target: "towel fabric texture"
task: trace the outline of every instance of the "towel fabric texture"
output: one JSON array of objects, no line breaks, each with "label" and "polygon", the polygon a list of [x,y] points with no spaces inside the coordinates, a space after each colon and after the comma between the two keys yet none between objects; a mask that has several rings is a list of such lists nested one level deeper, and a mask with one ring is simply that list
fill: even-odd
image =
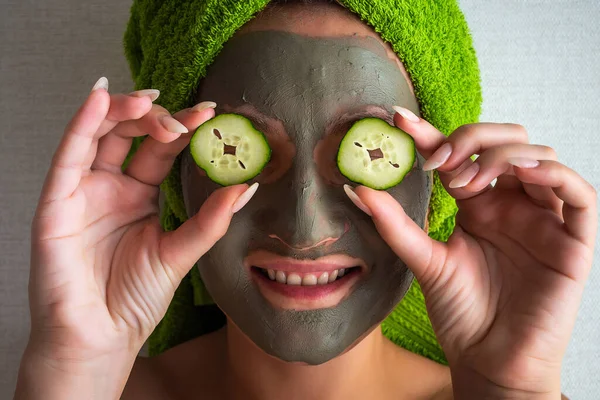
[{"label": "towel fabric texture", "polygon": [[[411,78],[422,116],[447,136],[460,125],[478,122],[482,102],[479,69],[468,26],[456,0],[340,0],[339,3],[358,16],[392,46]],[[269,4],[269,0],[134,0],[129,23],[124,37],[125,51],[137,89],[155,88],[162,92],[157,102],[172,113],[195,104],[197,89],[209,66],[235,32]],[[153,355],[222,326],[226,319],[212,301],[202,282],[197,268],[193,268],[178,288],[165,316],[149,339],[149,354]],[[411,351],[441,363],[447,362],[431,326],[420,287],[415,280],[405,297],[382,324],[383,333],[395,343]],[[454,199],[449,196],[435,174],[429,217],[429,236],[445,242],[454,228],[454,219],[457,209]],[[160,217],[165,230],[174,230],[187,219],[182,193],[179,171],[180,163],[178,159],[170,174],[160,187],[167,198]],[[131,157],[141,142],[136,139],[130,153]]]}]

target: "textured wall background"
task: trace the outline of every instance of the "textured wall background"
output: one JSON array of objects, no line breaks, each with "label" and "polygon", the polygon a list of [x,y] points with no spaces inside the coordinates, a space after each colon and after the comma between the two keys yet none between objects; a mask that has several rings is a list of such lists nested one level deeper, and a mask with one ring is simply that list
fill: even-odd
[{"label": "textured wall background", "polygon": [[[0,190],[0,399],[12,397],[20,355],[26,343],[29,329],[27,295],[30,223],[49,161],[65,125],[97,79],[103,75],[109,77],[112,92],[129,91],[132,86],[121,48],[121,38],[128,15],[130,1],[114,0],[22,0],[0,0]],[[461,0],[461,5],[470,23],[480,61],[484,93],[483,121],[520,123],[528,128],[532,142],[550,145],[557,150],[561,161],[580,173],[596,187],[600,188],[600,165],[596,157],[600,152],[598,97],[600,93],[600,3],[596,0],[507,0],[503,1]],[[597,246],[595,267],[590,277],[563,369],[563,391],[573,399],[597,399],[600,388],[600,318],[596,305],[600,302],[600,246]]]}]

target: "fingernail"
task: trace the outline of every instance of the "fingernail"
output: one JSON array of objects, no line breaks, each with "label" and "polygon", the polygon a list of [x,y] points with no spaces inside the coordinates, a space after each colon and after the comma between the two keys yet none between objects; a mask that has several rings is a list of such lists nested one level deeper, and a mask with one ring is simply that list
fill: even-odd
[{"label": "fingernail", "polygon": [[101,77],[95,84],[93,87],[92,92],[97,90],[99,89],[103,89],[107,91],[108,91],[109,85],[108,79],[105,77]]},{"label": "fingernail", "polygon": [[259,185],[258,181],[252,185],[241,195],[239,197],[236,201],[232,207],[232,212],[235,213],[239,212],[252,198],[258,189]]},{"label": "fingernail", "polygon": [[515,158],[510,158],[507,160],[509,164],[522,168],[534,168],[538,166],[540,164],[538,160],[531,159],[522,157],[513,157]]},{"label": "fingernail", "polygon": [[448,160],[452,153],[452,148],[451,144],[447,142],[437,149],[431,157],[424,163],[423,168],[424,171],[429,171],[438,168],[442,165]]},{"label": "fingernail", "polygon": [[160,95],[160,91],[155,89],[147,89],[143,90],[135,91],[129,94],[130,96],[137,97],[143,97],[147,96],[150,97],[151,101],[154,102]]},{"label": "fingernail", "polygon": [[170,132],[174,133],[185,134],[183,133],[188,133],[188,129],[182,124],[180,122],[173,118],[169,115],[163,115],[159,120],[161,124],[164,128]]},{"label": "fingernail", "polygon": [[207,109],[212,108],[214,109],[217,105],[215,102],[209,101],[205,101],[207,102],[202,102],[198,104],[191,108],[191,111],[194,112],[200,112]]},{"label": "fingernail", "polygon": [[344,190],[347,195],[352,202],[360,209],[365,213],[370,216],[372,216],[372,212],[371,211],[362,201],[354,191],[352,187],[346,184],[345,186],[344,184]]},{"label": "fingernail", "polygon": [[408,120],[414,122],[420,122],[420,118],[411,111],[405,108],[398,106],[393,106],[392,108],[403,117]]},{"label": "fingernail", "polygon": [[463,171],[456,177],[447,185],[451,188],[461,188],[469,184],[478,173],[480,169],[479,163],[473,163],[472,165]]}]

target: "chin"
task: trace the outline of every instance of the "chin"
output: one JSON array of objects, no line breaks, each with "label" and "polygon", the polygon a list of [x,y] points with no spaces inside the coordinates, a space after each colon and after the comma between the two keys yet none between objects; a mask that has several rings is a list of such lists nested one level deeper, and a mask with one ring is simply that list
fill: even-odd
[{"label": "chin", "polygon": [[[341,279],[333,281],[331,289],[325,290],[314,285],[308,288],[298,285],[290,290],[275,286],[283,283],[271,280],[267,273],[242,263],[235,267],[222,268],[223,260],[212,260],[200,266],[201,276],[212,297],[231,322],[252,342],[265,353],[282,361],[310,365],[320,365],[344,354],[356,346],[384,320],[405,295],[413,279],[412,273],[398,259],[395,263],[389,263],[387,267],[375,265],[368,269],[358,265]],[[319,294],[329,300],[338,295],[340,300],[325,307],[318,307]],[[294,303],[301,304],[305,299],[312,308],[297,309],[289,306]]]}]

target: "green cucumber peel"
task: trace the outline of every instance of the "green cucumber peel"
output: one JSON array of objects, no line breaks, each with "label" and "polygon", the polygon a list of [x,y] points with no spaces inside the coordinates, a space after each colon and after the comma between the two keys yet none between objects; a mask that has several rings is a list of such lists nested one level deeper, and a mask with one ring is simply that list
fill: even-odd
[{"label": "green cucumber peel", "polygon": [[271,159],[271,149],[264,134],[255,128],[251,121],[242,115],[234,114],[221,114],[200,125],[190,140],[190,152],[195,162],[207,175],[213,181],[223,186],[241,184],[258,176]]},{"label": "green cucumber peel", "polygon": [[378,190],[386,190],[400,183],[412,169],[416,159],[416,153],[414,139],[404,131],[378,118],[364,118],[354,123],[341,141],[337,155],[337,164],[340,171],[350,181]]}]

